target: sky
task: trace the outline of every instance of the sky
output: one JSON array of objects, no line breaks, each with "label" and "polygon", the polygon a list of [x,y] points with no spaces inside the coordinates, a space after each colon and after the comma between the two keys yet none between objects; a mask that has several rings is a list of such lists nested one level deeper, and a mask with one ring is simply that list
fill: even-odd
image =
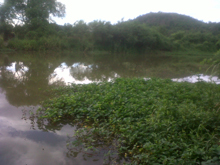
[{"label": "sky", "polygon": [[[66,15],[63,19],[55,18],[55,21],[59,24],[69,23],[72,24],[78,20],[83,20],[88,23],[94,20],[110,21],[113,24],[119,22],[123,18],[125,21],[129,19],[133,19],[141,15],[151,12],[172,12],[187,15],[202,21],[207,22],[220,22],[220,0],[56,0],[66,5]],[[1,3],[4,0],[0,0]]]},{"label": "sky", "polygon": [[66,5],[66,17],[62,19],[55,19],[58,24],[70,23],[71,24],[78,20],[83,20],[86,22],[90,22],[94,20],[98,20],[109,21],[114,24],[124,18],[124,20],[133,19],[141,15],[151,12],[172,12],[187,15],[202,21],[207,22],[220,22],[220,0],[57,0]]}]

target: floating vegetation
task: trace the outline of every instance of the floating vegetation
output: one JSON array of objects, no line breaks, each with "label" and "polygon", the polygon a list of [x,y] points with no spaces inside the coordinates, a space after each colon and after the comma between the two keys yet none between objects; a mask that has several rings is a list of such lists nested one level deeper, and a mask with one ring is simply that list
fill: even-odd
[{"label": "floating vegetation", "polygon": [[61,123],[64,121],[70,121],[80,124],[82,129],[76,130],[75,140],[67,142],[70,145],[76,146],[82,143],[87,149],[91,149],[97,152],[100,143],[111,144],[116,144],[117,153],[132,164],[204,164],[214,164],[220,162],[220,149],[219,145],[220,127],[220,86],[212,83],[198,82],[193,84],[185,82],[174,82],[168,79],[151,79],[147,80],[135,78],[130,79],[119,78],[112,82],[95,83],[84,85],[73,85],[52,90],[53,97],[43,102],[41,107],[35,115],[38,116],[38,122],[42,121],[46,123],[44,127]]}]

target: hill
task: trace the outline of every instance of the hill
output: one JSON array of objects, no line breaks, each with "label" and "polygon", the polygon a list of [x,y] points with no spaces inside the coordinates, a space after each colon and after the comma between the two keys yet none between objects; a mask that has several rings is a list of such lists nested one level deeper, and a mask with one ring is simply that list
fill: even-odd
[{"label": "hill", "polygon": [[200,21],[196,19],[189,16],[184,15],[175,13],[169,13],[160,12],[156,13],[150,13],[143,15],[139,16],[133,20],[137,22],[146,24],[150,26],[153,26],[165,28],[169,31],[169,34],[173,33],[177,31],[183,30],[184,31],[206,31],[207,29],[208,24],[202,21]]}]

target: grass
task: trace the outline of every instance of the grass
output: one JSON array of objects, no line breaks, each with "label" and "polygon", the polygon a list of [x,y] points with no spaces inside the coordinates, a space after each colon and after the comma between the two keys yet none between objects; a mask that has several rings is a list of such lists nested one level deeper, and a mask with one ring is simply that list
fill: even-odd
[{"label": "grass", "polygon": [[[74,85],[67,87],[61,87],[52,91],[53,97],[42,103],[42,107],[38,111],[38,118],[46,120],[52,124],[61,122],[66,120],[83,123],[86,130],[90,127],[90,134],[99,134],[113,139],[116,138],[118,142],[117,149],[119,153],[130,160],[131,164],[213,164],[218,163],[220,159],[219,135],[220,131],[220,86],[215,84],[200,82],[194,84],[173,82],[167,79],[153,79],[146,81],[142,79],[120,79],[115,79],[115,82],[105,82],[96,84],[82,85]],[[94,141],[99,139],[91,139],[87,138],[84,142],[91,148]]]}]

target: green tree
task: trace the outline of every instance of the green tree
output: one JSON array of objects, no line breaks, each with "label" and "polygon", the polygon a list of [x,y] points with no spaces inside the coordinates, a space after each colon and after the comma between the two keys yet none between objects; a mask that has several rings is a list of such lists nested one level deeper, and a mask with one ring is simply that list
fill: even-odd
[{"label": "green tree", "polygon": [[63,17],[65,14],[65,5],[61,4],[63,3],[58,2],[55,0],[26,0],[26,4],[24,12],[25,14],[25,20],[24,18],[25,24],[31,25],[30,26],[30,27],[32,30],[43,26],[51,21],[51,22],[55,22],[51,19],[51,16],[59,17]]},{"label": "green tree", "polygon": [[15,1],[13,0],[5,0],[4,3],[0,3],[0,34],[3,34],[4,38],[4,40],[7,40],[8,38],[8,34],[10,33],[11,29],[12,29],[10,25],[15,17],[14,13],[11,11],[13,11],[13,7],[12,7],[15,3]]},{"label": "green tree", "polygon": [[24,23],[22,24],[29,25],[30,30],[33,30],[43,26],[43,25],[47,24],[51,21],[52,22],[51,16],[58,17],[63,17],[65,14],[65,5],[61,3],[56,0],[5,0],[3,4],[0,4],[0,21],[1,25],[3,25],[7,23],[10,24],[14,23],[14,21],[18,21]]},{"label": "green tree", "polygon": [[73,38],[72,42],[76,43],[76,45],[75,46],[80,50],[85,52],[89,50],[92,50],[93,48],[93,43],[90,30],[88,25],[82,20],[75,22],[72,29]]},{"label": "green tree", "polygon": [[90,23],[89,22],[89,26],[88,24],[91,34],[92,32],[92,38],[95,44],[96,44],[96,48],[102,49],[102,48],[106,49],[110,49],[111,48],[113,35],[112,34],[112,28],[113,28],[110,22],[100,21],[94,21]]}]

